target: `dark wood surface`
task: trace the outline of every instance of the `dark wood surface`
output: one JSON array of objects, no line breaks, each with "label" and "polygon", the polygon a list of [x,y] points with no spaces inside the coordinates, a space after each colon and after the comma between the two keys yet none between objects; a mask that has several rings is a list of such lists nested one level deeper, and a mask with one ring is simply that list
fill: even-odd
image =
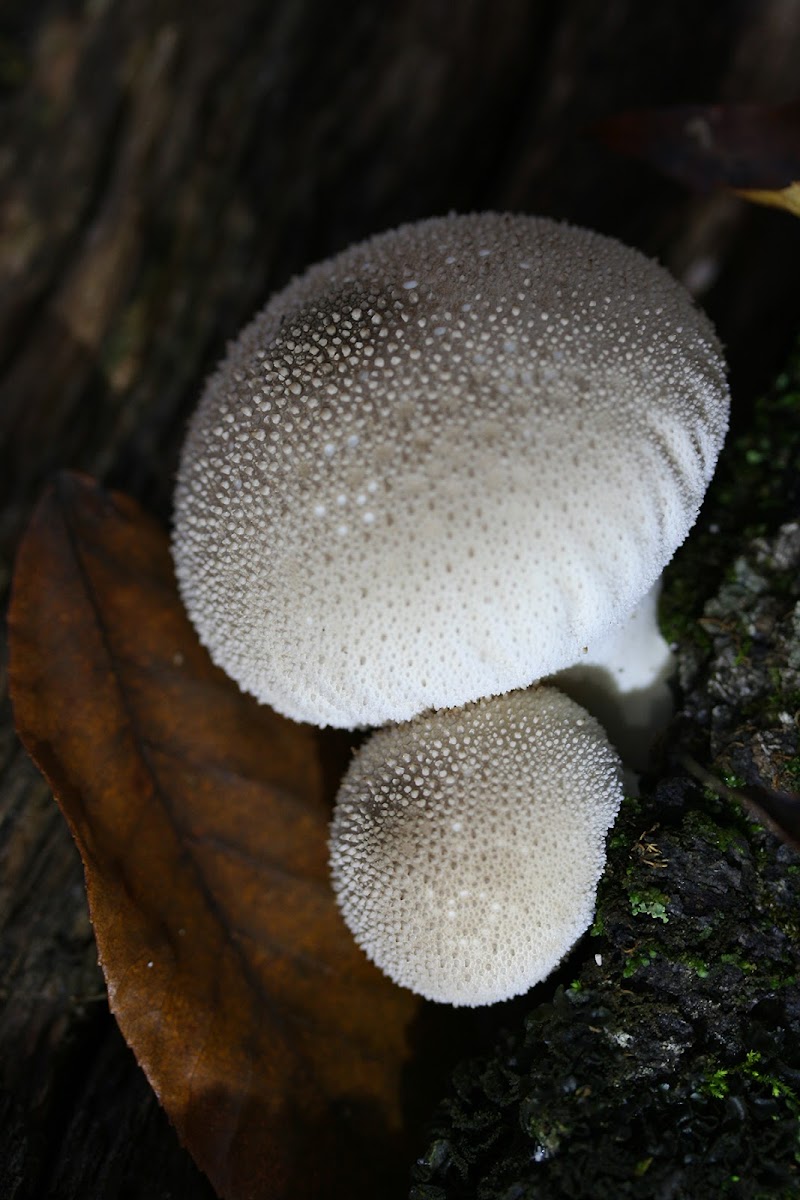
[{"label": "dark wood surface", "polygon": [[[16,542],[39,488],[57,466],[78,467],[132,493],[166,522],[181,432],[204,375],[254,308],[302,266],[380,228],[448,210],[511,209],[564,217],[621,237],[660,258],[699,292],[730,352],[738,425],[747,422],[749,400],[775,370],[800,322],[800,222],[722,194],[692,195],[634,162],[615,157],[590,135],[592,122],[622,109],[692,101],[780,101],[797,95],[800,13],[792,0],[675,0],[669,3],[508,0],[391,0],[384,4],[288,0],[208,2],[7,0],[0,17],[0,212],[0,591],[7,592]],[[47,789],[14,738],[4,700],[0,746],[0,1193],[11,1200],[207,1197],[208,1187],[183,1154],[107,1011],[75,849]]]}]

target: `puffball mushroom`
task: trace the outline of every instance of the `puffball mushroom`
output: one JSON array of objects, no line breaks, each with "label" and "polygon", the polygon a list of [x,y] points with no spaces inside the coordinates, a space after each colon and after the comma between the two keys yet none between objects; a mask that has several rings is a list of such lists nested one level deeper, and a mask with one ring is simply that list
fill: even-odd
[{"label": "puffball mushroom", "polygon": [[356,755],[341,786],[331,830],[332,881],[346,922],[367,955],[395,981],[432,1000],[471,1006],[492,1003],[525,991],[550,973],[592,921],[597,883],[604,865],[604,839],[621,803],[619,761],[597,721],[554,688],[534,688],[415,718],[412,722],[376,731]]},{"label": "puffball mushroom", "polygon": [[244,688],[292,719],[343,727],[379,725],[518,688],[579,662],[584,647],[609,637],[653,584],[693,523],[725,434],[728,403],[721,352],[709,322],[663,268],[613,239],[545,219],[488,213],[426,220],[372,238],[310,269],[276,296],[239,337],[208,385],[189,431],[179,470],[173,544],[179,585],[188,611],[211,656]]},{"label": "puffball mushroom", "polygon": [[606,833],[620,800],[619,762],[594,719],[552,688],[515,691],[581,662],[637,685],[660,671],[649,592],[693,523],[727,429],[728,398],[720,349],[708,320],[663,268],[610,238],[548,220],[491,213],[430,219],[377,236],[311,268],[277,295],[242,333],[209,383],[191,424],[178,472],[173,545],[178,581],[187,610],[213,659],[245,689],[293,719],[349,728],[399,722],[372,735],[350,767],[337,802],[331,840],[334,883],[345,918],[362,946],[392,978],[430,997],[456,1004],[486,1004],[524,990],[554,967],[591,920]]}]

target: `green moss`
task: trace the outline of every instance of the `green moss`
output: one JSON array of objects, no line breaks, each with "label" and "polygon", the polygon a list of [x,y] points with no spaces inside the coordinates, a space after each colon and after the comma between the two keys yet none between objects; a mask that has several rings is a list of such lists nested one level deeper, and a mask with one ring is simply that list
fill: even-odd
[{"label": "green moss", "polygon": [[[699,836],[712,842],[724,854],[742,852],[747,847],[748,841],[747,829],[748,819],[744,810],[722,799],[718,793],[708,788],[703,790],[705,812],[696,812],[689,817],[690,828]],[[724,821],[718,820],[726,808],[728,810]]]},{"label": "green moss", "polygon": [[772,990],[776,992],[783,988],[794,988],[798,982],[798,976],[795,974],[770,974],[768,978],[769,985]]},{"label": "green moss", "polygon": [[632,891],[629,896],[631,911],[634,916],[641,915],[647,915],[653,919],[661,921],[666,924],[669,920],[666,909],[669,899],[665,894],[653,889],[643,891]]},{"label": "green moss", "polygon": [[717,1099],[722,1099],[728,1095],[730,1090],[728,1080],[729,1069],[725,1068],[720,1068],[714,1072],[702,1086],[702,1089],[706,1091],[708,1095],[712,1096]]},{"label": "green moss", "polygon": [[688,967],[701,979],[705,979],[709,974],[710,969],[706,960],[692,955],[685,955],[681,961]]},{"label": "green moss", "polygon": [[754,972],[758,969],[757,964],[746,960],[734,953],[720,954],[719,961],[721,965],[732,965],[746,974],[750,974]]},{"label": "green moss", "polygon": [[773,1098],[780,1100],[795,1117],[800,1116],[800,1099],[794,1089],[789,1085],[785,1079],[764,1068],[761,1052],[756,1051],[750,1051],[740,1069],[742,1074],[763,1086]]},{"label": "green moss", "polygon": [[786,1114],[795,1119],[800,1117],[800,1099],[796,1092],[784,1078],[765,1068],[761,1052],[750,1049],[743,1060],[714,1070],[700,1085],[699,1092],[721,1101],[732,1095],[740,1097],[744,1090],[757,1102],[769,1099],[780,1102],[768,1114],[771,1121],[781,1120]]},{"label": "green moss", "polygon": [[596,915],[590,930],[590,935],[598,937],[602,936],[605,932],[605,924],[601,915]]},{"label": "green moss", "polygon": [[624,979],[630,979],[641,969],[649,966],[658,956],[658,948],[653,944],[643,945],[638,944],[627,954],[622,973]]}]

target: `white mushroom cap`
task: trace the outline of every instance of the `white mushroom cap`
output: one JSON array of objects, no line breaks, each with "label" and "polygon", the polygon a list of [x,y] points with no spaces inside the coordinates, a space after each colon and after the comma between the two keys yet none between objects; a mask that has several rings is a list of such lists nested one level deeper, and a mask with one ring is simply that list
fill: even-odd
[{"label": "white mushroom cap", "polygon": [[621,622],[653,583],[693,523],[725,433],[728,401],[719,346],[707,319],[663,268],[619,243],[591,232],[532,217],[485,214],[428,220],[381,235],[312,268],[280,293],[242,334],[207,387],[184,448],[176,498],[174,552],[183,601],[212,657],[244,688],[292,718],[345,727],[383,723],[527,685],[578,660],[582,649]]},{"label": "white mushroom cap", "polygon": [[330,834],[333,884],[346,923],[365,952],[390,978],[430,999],[458,1005],[486,1005],[522,992],[548,975],[592,921],[597,883],[604,864],[604,839],[621,803],[619,762],[597,722],[556,689],[539,688],[480,701],[461,710],[446,710],[374,733],[356,755],[340,789]]}]

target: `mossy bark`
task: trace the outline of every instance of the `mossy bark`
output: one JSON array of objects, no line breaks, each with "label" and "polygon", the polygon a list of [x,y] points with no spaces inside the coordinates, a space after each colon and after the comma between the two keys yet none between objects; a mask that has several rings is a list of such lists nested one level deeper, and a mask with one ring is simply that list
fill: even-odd
[{"label": "mossy bark", "polygon": [[492,1053],[460,1065],[434,1121],[428,1145],[415,1166],[411,1200],[545,1200],[614,1198],[787,1197],[800,1193],[800,858],[791,843],[800,831],[800,797],[797,793],[800,708],[800,525],[796,520],[800,452],[800,354],[759,409],[753,431],[734,444],[696,532],[669,572],[665,596],[667,619],[678,635],[682,699],[656,768],[637,799],[628,799],[609,839],[608,867],[600,887],[595,926],[569,959],[557,985],[544,984],[522,1022],[501,1035]]},{"label": "mossy bark", "polygon": [[416,1169],[412,1200],[476,1197],[481,1200],[644,1197],[796,1196],[800,1150],[800,859],[761,825],[684,776],[663,781],[644,802],[627,802],[612,836],[610,866],[602,887],[595,930],[585,943],[572,980],[530,1011],[522,1028],[502,1039],[493,1055],[459,1067],[430,1142]]}]

